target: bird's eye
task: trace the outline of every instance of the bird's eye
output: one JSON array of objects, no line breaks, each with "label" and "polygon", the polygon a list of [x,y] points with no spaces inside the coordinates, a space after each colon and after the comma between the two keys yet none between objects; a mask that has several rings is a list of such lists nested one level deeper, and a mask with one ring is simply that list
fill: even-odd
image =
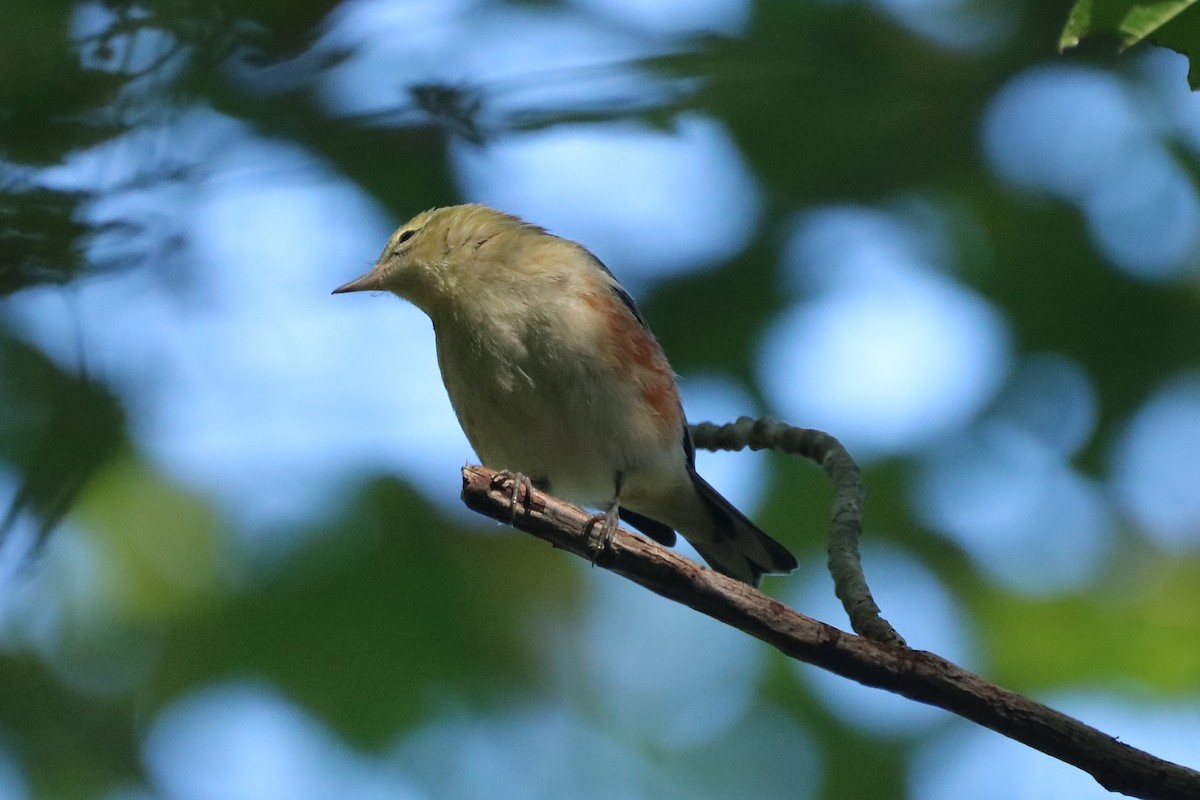
[{"label": "bird's eye", "polygon": [[417,231],[415,229],[411,229],[405,231],[401,233],[397,240],[397,244],[401,244],[405,242],[414,236]]}]

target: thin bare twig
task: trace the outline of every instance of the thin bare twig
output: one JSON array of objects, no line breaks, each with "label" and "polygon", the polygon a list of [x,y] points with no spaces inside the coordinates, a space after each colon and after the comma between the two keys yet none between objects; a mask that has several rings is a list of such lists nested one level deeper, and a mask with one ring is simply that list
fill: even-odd
[{"label": "thin bare twig", "polygon": [[769,643],[786,655],[851,679],[950,711],[1090,773],[1106,789],[1149,800],[1194,800],[1200,796],[1200,774],[1129,746],[1077,720],[989,682],[932,653],[877,642],[842,631],[797,612],[744,583],[712,571],[652,541],[618,529],[609,546],[599,550],[589,533],[589,513],[525,486],[515,487],[512,477],[470,465],[463,469],[463,501],[473,510],[522,530],[627,578],[663,596],[686,605]]}]

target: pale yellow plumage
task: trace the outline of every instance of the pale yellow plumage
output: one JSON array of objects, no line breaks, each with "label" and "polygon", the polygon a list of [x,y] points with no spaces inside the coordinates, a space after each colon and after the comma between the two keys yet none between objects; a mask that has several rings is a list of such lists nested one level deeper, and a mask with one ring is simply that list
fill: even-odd
[{"label": "pale yellow plumage", "polygon": [[621,508],[621,516],[667,544],[678,530],[718,569],[752,583],[764,572],[790,571],[796,564],[791,554],[752,525],[694,472],[686,426],[669,364],[626,293],[602,264],[583,247],[483,205],[463,205],[424,212],[396,231],[372,272],[336,291],[388,290],[420,307],[434,323],[440,369],[455,412],[471,444],[486,466],[522,473],[558,497],[596,508]]}]

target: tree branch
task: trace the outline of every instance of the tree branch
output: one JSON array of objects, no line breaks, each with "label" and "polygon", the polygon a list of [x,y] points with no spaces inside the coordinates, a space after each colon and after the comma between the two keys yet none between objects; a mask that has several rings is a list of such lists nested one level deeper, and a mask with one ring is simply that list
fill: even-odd
[{"label": "tree branch", "polygon": [[1077,720],[989,682],[932,653],[877,642],[842,631],[797,612],[748,585],[712,571],[663,546],[620,529],[608,547],[599,550],[589,533],[589,513],[518,483],[511,476],[475,466],[463,468],[463,501],[472,510],[513,526],[631,580],[663,596],[683,604],[763,640],[786,655],[859,682],[947,710],[1090,773],[1105,789],[1150,800],[1193,800],[1200,796],[1200,772],[1176,765],[1129,746]]}]

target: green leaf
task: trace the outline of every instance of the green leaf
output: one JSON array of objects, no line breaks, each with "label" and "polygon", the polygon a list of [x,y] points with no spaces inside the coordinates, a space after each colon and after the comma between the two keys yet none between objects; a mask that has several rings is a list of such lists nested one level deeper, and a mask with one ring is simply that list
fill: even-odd
[{"label": "green leaf", "polygon": [[[1124,50],[1154,34],[1158,34],[1161,29],[1196,2],[1196,0],[1153,0],[1149,2],[1136,2],[1132,0],[1079,0],[1072,9],[1059,42],[1060,51],[1077,46],[1083,38],[1099,34],[1115,37],[1119,42],[1120,49]],[[1193,50],[1180,50],[1190,57]],[[1173,27],[1181,25],[1177,21]]]}]

